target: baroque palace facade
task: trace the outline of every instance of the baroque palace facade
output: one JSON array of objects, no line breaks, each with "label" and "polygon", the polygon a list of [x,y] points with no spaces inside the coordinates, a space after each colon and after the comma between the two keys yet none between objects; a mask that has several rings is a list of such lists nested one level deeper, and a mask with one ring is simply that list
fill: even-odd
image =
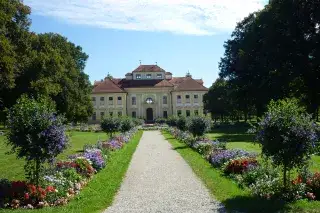
[{"label": "baroque palace facade", "polygon": [[99,122],[105,116],[121,116],[126,115],[144,119],[150,122],[159,117],[167,117],[171,115],[182,115],[186,116],[199,115],[203,115],[203,95],[209,90],[203,84],[202,79],[193,79],[189,73],[184,77],[173,77],[171,73],[164,70],[157,65],[141,65],[133,71],[126,74],[125,78],[109,78],[107,77],[103,80],[94,82],[94,87],[91,96],[94,108],[93,116],[88,120],[92,123]]}]

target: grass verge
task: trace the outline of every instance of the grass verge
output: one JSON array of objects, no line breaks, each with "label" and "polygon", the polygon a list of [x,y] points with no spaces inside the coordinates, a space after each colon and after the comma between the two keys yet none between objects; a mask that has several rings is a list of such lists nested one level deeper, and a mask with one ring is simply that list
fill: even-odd
[{"label": "grass verge", "polygon": [[166,139],[172,146],[185,160],[190,166],[194,172],[203,182],[215,198],[224,204],[228,211],[236,211],[253,213],[262,212],[270,213],[273,212],[320,212],[320,202],[318,201],[311,202],[303,200],[295,203],[287,204],[275,201],[270,201],[253,197],[250,194],[248,190],[239,188],[235,182],[227,177],[219,170],[212,167],[210,163],[206,160],[198,153],[193,150],[183,143],[174,138],[171,134],[164,131],[162,133]]},{"label": "grass verge", "polygon": [[134,153],[142,135],[142,131],[138,131],[136,135],[132,138],[131,142],[126,145],[120,150],[111,153],[108,160],[107,165],[104,169],[94,176],[87,186],[83,189],[79,195],[75,197],[72,201],[65,206],[61,207],[46,208],[37,210],[0,210],[0,213],[4,212],[21,213],[29,212],[44,213],[94,213],[102,211],[112,204],[113,199],[115,195],[120,187],[123,178],[127,170],[133,154]]}]

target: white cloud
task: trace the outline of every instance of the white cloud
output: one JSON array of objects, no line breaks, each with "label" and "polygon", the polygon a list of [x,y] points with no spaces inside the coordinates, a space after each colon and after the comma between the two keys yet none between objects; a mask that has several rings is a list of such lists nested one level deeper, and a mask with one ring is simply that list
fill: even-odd
[{"label": "white cloud", "polygon": [[224,31],[230,31],[235,27],[236,23],[253,11],[263,8],[265,0],[25,0],[25,4],[30,5],[34,13],[39,15],[55,17],[71,23],[95,26],[105,28],[131,30],[146,31],[166,31],[180,34],[209,35]]}]

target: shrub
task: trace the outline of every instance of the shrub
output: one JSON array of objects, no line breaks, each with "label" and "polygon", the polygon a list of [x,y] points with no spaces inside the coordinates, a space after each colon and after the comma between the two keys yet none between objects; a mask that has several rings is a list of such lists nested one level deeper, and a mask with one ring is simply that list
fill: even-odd
[{"label": "shrub", "polygon": [[140,126],[144,124],[144,120],[142,119],[136,118],[132,118],[132,120],[134,124],[134,126]]},{"label": "shrub", "polygon": [[43,164],[47,162],[52,162],[55,157],[59,154],[67,147],[68,141],[63,124],[64,119],[60,116],[55,115],[54,107],[44,98],[35,99],[31,98],[31,99],[26,96],[22,96],[12,108],[8,111],[8,144],[12,146],[12,151],[16,152],[18,158],[24,158],[26,161],[25,169],[27,178],[32,183],[39,184],[39,174],[43,168]]},{"label": "shrub", "polygon": [[155,120],[155,124],[156,123],[160,125],[164,124],[168,121],[164,118],[158,118]]},{"label": "shrub", "polygon": [[193,136],[195,137],[199,136],[203,136],[206,131],[210,128],[210,121],[207,119],[203,117],[195,116],[197,117],[192,117],[188,122],[188,126],[187,124],[188,129]]},{"label": "shrub", "polygon": [[128,117],[122,117],[120,120],[120,131],[124,133],[125,132],[129,131],[132,127],[133,128],[134,125],[132,119]]},{"label": "shrub", "polygon": [[172,127],[177,126],[177,123],[178,117],[174,116],[170,116],[169,118],[168,116],[167,123],[168,125]]},{"label": "shrub", "polygon": [[104,168],[105,166],[105,160],[103,156],[102,151],[99,149],[86,149],[84,153],[84,157],[91,161],[92,163],[93,168],[94,168],[98,171]]},{"label": "shrub", "polygon": [[306,181],[307,186],[315,196],[316,199],[319,200],[320,200],[320,173],[318,172],[316,172],[313,176]]},{"label": "shrub", "polygon": [[121,124],[121,122],[119,118],[109,117],[105,117],[101,122],[101,129],[112,137],[113,133],[116,133],[114,132],[119,131]]},{"label": "shrub", "polygon": [[256,183],[257,180],[261,179],[266,175],[272,179],[280,178],[279,177],[279,170],[269,166],[261,165],[256,167],[255,167],[242,174],[240,180],[239,184],[242,186],[249,186]]},{"label": "shrub", "polygon": [[268,107],[268,111],[258,126],[256,138],[260,143],[262,147],[262,152],[266,157],[272,158],[272,162],[277,166],[281,165],[283,168],[283,184],[286,189],[287,183],[287,172],[296,167],[301,167],[305,165],[310,158],[310,155],[314,152],[315,144],[317,140],[317,136],[316,132],[317,126],[311,119],[311,115],[303,114],[303,111],[294,100],[286,99],[287,100],[271,101]]},{"label": "shrub", "polygon": [[220,167],[221,166],[225,163],[232,159],[238,158],[241,157],[256,157],[256,153],[252,153],[239,149],[234,149],[230,150],[224,150],[217,152],[215,152],[211,155],[210,160],[211,164],[216,167]]},{"label": "shrub", "polygon": [[279,177],[275,178],[273,176],[267,175],[263,175],[258,178],[254,184],[250,185],[250,190],[253,195],[267,199],[270,199],[278,195],[281,190],[281,182]]},{"label": "shrub", "polygon": [[224,170],[225,173],[230,174],[241,174],[250,170],[251,169],[253,169],[258,166],[258,163],[256,159],[254,158],[241,158],[237,159],[234,159],[228,162]]},{"label": "shrub", "polygon": [[186,131],[187,129],[187,125],[186,127],[187,122],[186,118],[184,116],[180,116],[177,120],[177,121],[176,125],[178,129],[182,131]]}]

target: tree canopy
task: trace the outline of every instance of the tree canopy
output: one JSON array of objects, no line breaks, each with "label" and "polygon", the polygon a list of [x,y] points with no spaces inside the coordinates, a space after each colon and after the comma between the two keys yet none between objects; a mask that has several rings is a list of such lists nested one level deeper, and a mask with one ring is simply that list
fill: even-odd
[{"label": "tree canopy", "polygon": [[0,99],[3,103],[0,107],[0,111],[7,107],[11,107],[22,94],[27,94],[33,96],[45,95],[51,98],[55,103],[58,113],[65,114],[68,121],[86,121],[91,114],[93,109],[89,95],[90,95],[92,88],[88,75],[84,73],[85,64],[88,58],[87,54],[83,52],[82,48],[72,43],[66,38],[58,34],[53,33],[37,34],[29,31],[31,22],[28,16],[31,12],[29,7],[25,6],[20,0],[5,0],[0,2],[0,79]]},{"label": "tree canopy", "polygon": [[320,13],[318,12],[320,8],[320,1],[296,0],[281,0],[277,1],[272,1],[263,10],[253,13],[238,23],[230,39],[225,42],[225,52],[219,64],[220,71],[219,76],[226,80],[234,95],[236,97],[234,106],[244,110],[254,106],[258,116],[261,116],[266,109],[267,104],[273,99],[276,100],[288,97],[294,97],[299,99],[306,107],[308,112],[316,114],[319,107],[320,96],[320,85],[318,84],[320,76]]}]

